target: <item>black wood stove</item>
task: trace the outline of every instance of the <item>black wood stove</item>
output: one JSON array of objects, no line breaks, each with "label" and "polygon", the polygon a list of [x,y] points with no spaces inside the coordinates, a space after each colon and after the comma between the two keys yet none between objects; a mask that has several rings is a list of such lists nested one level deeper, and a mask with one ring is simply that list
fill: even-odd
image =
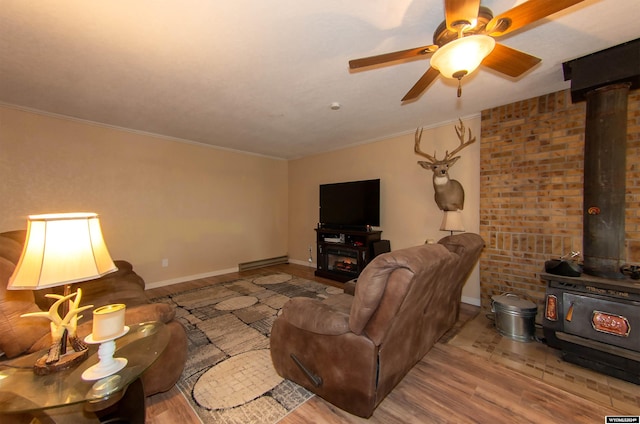
[{"label": "black wood stove", "polygon": [[636,384],[640,384],[640,281],[629,279],[609,279],[584,275],[580,277],[567,277],[543,273],[540,277],[547,282],[546,299],[543,317],[543,331],[548,345],[561,350],[563,359]]},{"label": "black wood stove", "polygon": [[[615,47],[563,63],[565,78],[571,80],[572,102],[586,100],[583,215],[583,275],[569,276],[565,273],[542,274],[541,278],[547,282],[545,309],[543,316],[543,331],[548,344],[562,350],[563,359],[640,385],[640,282],[621,272],[631,264],[625,264],[626,152],[628,111],[628,91],[640,88],[640,38]],[[612,60],[623,65],[619,67],[607,66]],[[639,277],[636,263],[633,278]]]}]

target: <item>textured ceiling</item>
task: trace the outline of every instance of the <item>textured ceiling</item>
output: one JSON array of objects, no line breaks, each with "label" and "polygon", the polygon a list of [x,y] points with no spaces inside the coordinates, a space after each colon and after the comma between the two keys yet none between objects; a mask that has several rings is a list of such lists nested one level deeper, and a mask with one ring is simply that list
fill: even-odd
[{"label": "textured ceiling", "polygon": [[[281,158],[295,158],[380,139],[475,114],[484,109],[568,88],[560,67],[563,62],[640,37],[640,0],[588,0],[499,39],[501,43],[541,58],[541,63],[518,79],[508,78],[483,67],[464,80],[462,98],[456,98],[456,81],[437,79],[418,100],[404,104],[399,101],[429,66],[428,58],[356,72],[348,69],[348,60],[431,44],[433,32],[444,17],[442,0],[312,0],[278,1],[250,0],[217,1],[193,0],[187,2],[175,0],[46,1],[4,0],[0,1],[0,103],[200,143]],[[486,0],[482,2],[497,15],[523,2],[515,0]],[[333,102],[341,103],[339,111],[330,109]]]}]

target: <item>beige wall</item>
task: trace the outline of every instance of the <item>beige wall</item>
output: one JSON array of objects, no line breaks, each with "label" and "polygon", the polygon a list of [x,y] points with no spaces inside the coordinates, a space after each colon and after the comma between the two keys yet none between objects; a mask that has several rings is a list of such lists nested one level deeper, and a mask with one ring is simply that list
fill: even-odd
[{"label": "beige wall", "polygon": [[[319,184],[381,178],[381,222],[382,238],[390,240],[393,250],[421,244],[428,239],[438,240],[447,234],[438,230],[443,216],[433,198],[432,173],[418,165],[417,161],[423,159],[414,153],[414,133],[381,141],[290,161],[289,166],[289,254],[292,262],[308,264],[309,246],[312,250],[314,267],[316,262],[315,239],[315,229],[318,219]],[[450,171],[450,176],[460,181],[464,188],[466,197],[463,215],[466,231],[479,232],[480,117],[464,118],[465,124],[477,138],[476,142],[461,152],[461,158]],[[424,151],[432,154],[436,150],[439,158],[443,158],[445,150],[453,150],[459,143],[454,130],[457,121],[424,130],[421,144]],[[463,301],[480,305],[479,273],[476,268],[464,289]]]},{"label": "beige wall", "polygon": [[[26,227],[26,216],[30,214],[71,211],[92,211],[100,214],[105,237],[113,257],[128,259],[150,286],[231,271],[240,263],[288,254],[294,263],[307,264],[310,246],[315,267],[315,228],[318,218],[318,185],[324,183],[375,178],[381,178],[381,226],[383,238],[391,240],[392,250],[424,243],[426,239],[438,239],[445,235],[439,228],[442,216],[433,199],[432,174],[416,164],[420,158],[413,153],[414,133],[377,142],[292,161],[287,161],[239,153],[4,107],[0,107],[0,195],[3,200],[0,216],[0,231]],[[480,142],[463,150],[461,158],[452,169],[451,176],[463,184],[466,194],[464,221],[468,231],[478,232]],[[458,144],[452,123],[424,130],[422,146],[426,152],[438,151],[439,158]],[[476,270],[463,292],[463,301],[479,304],[479,280]],[[466,118],[465,123],[479,139],[480,117]],[[163,258],[169,259],[169,267],[162,267]]]},{"label": "beige wall", "polygon": [[[287,161],[218,149],[8,108],[0,106],[0,232],[25,227],[27,214],[78,211],[90,211],[100,213],[105,238],[113,257],[128,259],[149,284],[229,271],[236,268],[239,263],[287,254],[288,210]],[[169,267],[162,267],[163,258],[169,259]]]}]

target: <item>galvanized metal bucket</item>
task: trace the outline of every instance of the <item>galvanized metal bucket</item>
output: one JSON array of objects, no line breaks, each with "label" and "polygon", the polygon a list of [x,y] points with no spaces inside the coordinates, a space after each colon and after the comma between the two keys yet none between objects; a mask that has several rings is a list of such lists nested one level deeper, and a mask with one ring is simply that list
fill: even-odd
[{"label": "galvanized metal bucket", "polygon": [[500,295],[496,295],[492,297],[491,309],[495,317],[495,324],[496,328],[501,335],[508,337],[521,342],[529,342],[535,340],[535,319],[537,311],[537,305],[530,301],[525,299],[521,299],[518,295],[511,293],[507,293]]}]

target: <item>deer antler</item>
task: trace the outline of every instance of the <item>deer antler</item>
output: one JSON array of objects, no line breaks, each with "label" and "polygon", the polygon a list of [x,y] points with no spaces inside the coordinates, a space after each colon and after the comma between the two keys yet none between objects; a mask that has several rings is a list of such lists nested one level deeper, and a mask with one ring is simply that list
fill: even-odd
[{"label": "deer antler", "polygon": [[476,138],[472,136],[471,129],[469,129],[468,136],[468,140],[464,143],[465,127],[461,119],[459,117],[460,127],[456,126],[455,129],[457,136],[460,141],[460,145],[450,153],[447,151],[445,155],[445,160],[449,160],[456,154],[469,145],[475,142]]},{"label": "deer antler", "polygon": [[420,146],[421,138],[423,130],[423,128],[420,128],[416,129],[415,137],[414,152],[417,154],[422,156],[426,158],[432,163],[438,162],[435,156],[435,151],[433,156],[430,155],[421,151]]},{"label": "deer antler", "polygon": [[[46,294],[45,297],[57,299],[47,312],[39,312],[23,314],[20,317],[42,317],[47,318],[51,321],[50,325],[52,337],[52,343],[45,363],[49,364],[57,362],[60,358],[64,334],[64,330],[67,329],[75,349],[87,348],[82,342],[78,343],[76,331],[77,327],[77,320],[80,316],[78,314],[83,311],[93,307],[93,305],[87,305],[80,308],[79,303],[82,295],[81,288],[77,292],[64,296],[56,294]],[[70,308],[63,319],[58,312],[60,305],[67,301],[70,302]],[[69,300],[75,296],[75,302]]]},{"label": "deer antler", "polygon": [[59,314],[58,310],[60,305],[66,301],[71,299],[72,297],[76,296],[76,292],[65,296],[54,294],[45,294],[45,297],[57,299],[47,312],[38,312],[22,314],[21,317],[42,317],[47,318],[55,324],[59,326],[63,321]]},{"label": "deer antler", "polygon": [[463,149],[476,141],[476,137],[472,137],[471,128],[468,132],[468,139],[465,143],[464,139],[466,128],[461,119],[459,118],[460,125],[455,127],[456,133],[461,144],[455,149],[451,153],[447,150],[443,159],[440,161],[436,158],[436,151],[433,156],[424,152],[420,149],[420,145],[423,128],[416,129],[415,138],[414,152],[428,159],[432,164],[437,162],[446,162],[452,160],[455,155]]}]

